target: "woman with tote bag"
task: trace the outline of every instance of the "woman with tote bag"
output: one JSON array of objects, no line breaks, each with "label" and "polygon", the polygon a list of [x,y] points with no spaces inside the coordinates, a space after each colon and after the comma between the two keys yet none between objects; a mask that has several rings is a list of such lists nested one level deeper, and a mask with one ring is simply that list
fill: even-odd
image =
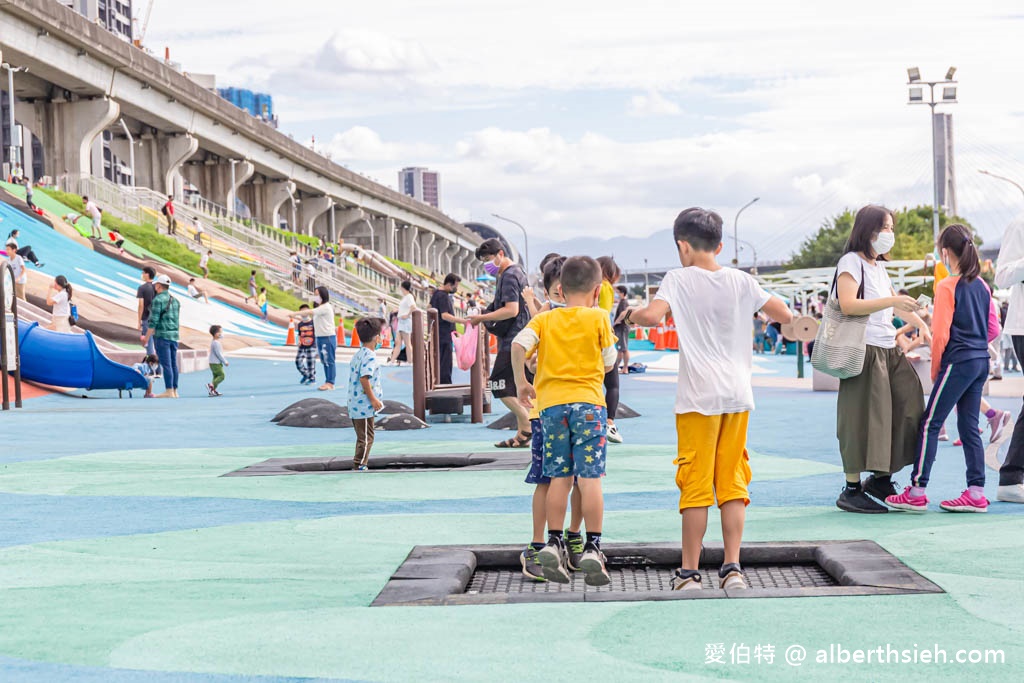
[{"label": "woman with tote bag", "polygon": [[[930,342],[930,330],[915,312],[920,307],[912,297],[896,295],[883,264],[895,242],[893,214],[881,206],[868,205],[858,211],[844,254],[837,266],[835,296],[844,316],[866,316],[863,369],[858,374],[841,379],[837,405],[837,432],[846,482],[836,506],[845,511],[859,513],[886,513],[887,508],[872,498],[882,501],[897,492],[890,475],[911,463],[924,410],[923,391],[918,375],[896,343],[896,329],[893,324],[894,308],[902,319],[918,328],[926,342]],[[862,485],[862,472],[871,472]]]}]

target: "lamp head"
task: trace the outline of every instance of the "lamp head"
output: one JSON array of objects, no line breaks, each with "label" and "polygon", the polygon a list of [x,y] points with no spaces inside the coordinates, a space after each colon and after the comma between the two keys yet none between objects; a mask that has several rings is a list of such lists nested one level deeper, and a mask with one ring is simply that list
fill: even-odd
[{"label": "lamp head", "polygon": [[957,67],[952,66],[947,70],[945,78],[948,82],[953,80],[957,70]]},{"label": "lamp head", "polygon": [[917,82],[921,80],[920,71],[918,67],[912,67],[907,69],[908,79],[911,83]]},{"label": "lamp head", "polygon": [[923,102],[923,87],[911,87],[908,91],[909,103],[916,103]]}]

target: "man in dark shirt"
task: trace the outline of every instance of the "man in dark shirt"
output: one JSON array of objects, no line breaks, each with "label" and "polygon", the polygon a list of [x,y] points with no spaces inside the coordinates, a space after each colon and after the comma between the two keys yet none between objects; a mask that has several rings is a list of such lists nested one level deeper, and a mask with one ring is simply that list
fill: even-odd
[{"label": "man in dark shirt", "polygon": [[471,317],[468,322],[475,325],[490,323],[489,331],[497,337],[498,352],[495,358],[490,379],[490,387],[493,396],[500,399],[516,417],[519,430],[515,436],[496,445],[503,448],[530,448],[532,435],[528,413],[517,400],[517,392],[511,360],[511,346],[515,337],[529,322],[530,314],[521,293],[528,285],[526,274],[520,266],[508,258],[500,241],[493,238],[484,241],[476,250],[476,258],[487,263],[497,272],[496,293],[494,301],[484,313]]},{"label": "man in dark shirt", "polygon": [[461,280],[460,276],[450,273],[445,277],[443,286],[434,292],[430,300],[430,307],[437,310],[439,321],[439,342],[438,346],[439,360],[439,384],[452,384],[453,344],[452,335],[455,330],[455,323],[464,323],[464,320],[455,316],[451,298]]},{"label": "man in dark shirt", "polygon": [[[152,283],[156,276],[155,269],[150,266],[147,266],[142,269],[142,284],[137,288],[138,310],[138,325],[140,332],[140,339],[145,340],[151,311],[152,302],[156,294],[154,286]],[[155,348],[154,343],[151,338],[146,344],[147,354],[155,354]]]}]

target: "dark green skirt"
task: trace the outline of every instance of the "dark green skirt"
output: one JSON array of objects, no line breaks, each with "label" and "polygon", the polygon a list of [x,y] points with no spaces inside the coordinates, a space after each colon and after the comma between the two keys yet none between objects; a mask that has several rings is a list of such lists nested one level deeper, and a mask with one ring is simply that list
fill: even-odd
[{"label": "dark green skirt", "polygon": [[899,348],[888,349],[867,345],[864,367],[860,375],[840,381],[837,408],[837,432],[844,472],[849,473],[871,472],[894,473],[913,462],[924,408],[923,388],[917,373]]}]

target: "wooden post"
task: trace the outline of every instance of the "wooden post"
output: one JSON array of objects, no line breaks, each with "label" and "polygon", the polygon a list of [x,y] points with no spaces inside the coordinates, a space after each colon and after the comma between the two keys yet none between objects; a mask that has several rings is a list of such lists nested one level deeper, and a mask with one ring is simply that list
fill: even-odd
[{"label": "wooden post", "polygon": [[[0,407],[5,411],[10,409],[10,391],[8,385],[8,376],[14,374],[15,408],[22,408],[19,337],[17,328],[18,318],[18,304],[13,269],[8,262],[0,266],[0,326],[0,384],[2,384],[2,403]],[[13,350],[7,348],[7,333],[8,325],[13,326]],[[6,302],[8,295],[11,300],[10,314],[11,318],[9,323]],[[14,369],[10,368],[7,363],[8,355],[12,355],[14,359]],[[9,286],[11,291],[7,291]]]},{"label": "wooden post", "polygon": [[420,420],[425,420],[426,412],[427,373],[425,348],[423,314],[419,309],[412,313],[411,355],[410,361],[413,365],[413,391],[414,413]]},{"label": "wooden post", "polygon": [[439,317],[438,311],[433,308],[427,309],[427,316],[429,327],[427,332],[429,336],[428,342],[430,375],[430,380],[428,384],[429,390],[433,390],[439,383]]}]

